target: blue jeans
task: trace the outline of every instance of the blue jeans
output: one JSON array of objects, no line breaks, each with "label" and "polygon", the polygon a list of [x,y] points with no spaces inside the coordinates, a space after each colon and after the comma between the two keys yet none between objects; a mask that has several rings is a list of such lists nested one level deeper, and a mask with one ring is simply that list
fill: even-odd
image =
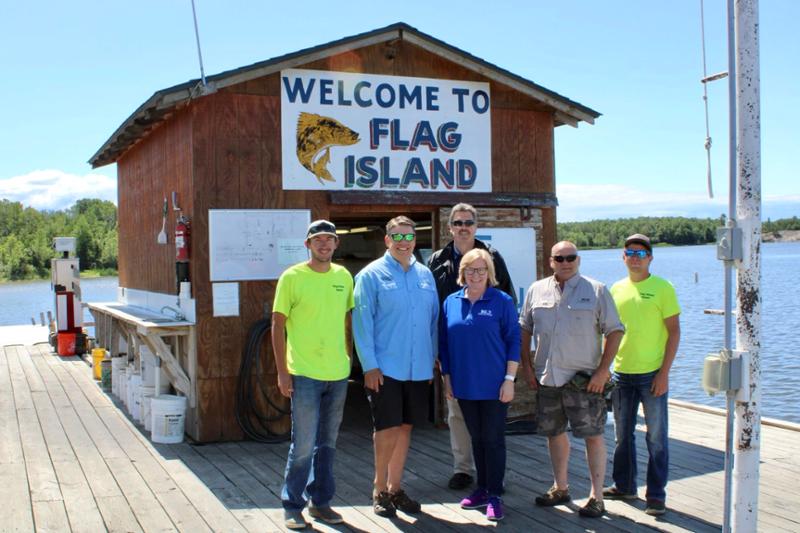
[{"label": "blue jeans", "polygon": [[623,493],[635,494],[637,490],[637,467],[635,437],[635,432],[639,403],[643,405],[646,427],[646,442],[649,454],[647,473],[647,485],[646,498],[665,501],[666,497],[665,489],[668,479],[669,454],[668,449],[668,393],[658,397],[652,395],[651,388],[656,372],[642,374],[630,374],[614,373],[617,386],[612,395],[615,424],[616,447],[614,452],[613,477],[616,488]]},{"label": "blue jeans", "polygon": [[300,376],[292,376],[293,386],[291,415],[292,419],[291,444],[289,450],[281,496],[283,508],[293,510],[302,510],[310,498],[314,506],[321,507],[329,506],[335,491],[335,483],[333,473],[333,464],[336,442],[341,421],[347,392],[347,379],[336,381],[322,381]]},{"label": "blue jeans", "polygon": [[486,489],[490,496],[501,496],[503,489],[503,483],[506,464],[505,424],[508,405],[497,400],[467,400],[459,399],[458,402],[471,438],[473,454],[477,475],[477,488]]}]

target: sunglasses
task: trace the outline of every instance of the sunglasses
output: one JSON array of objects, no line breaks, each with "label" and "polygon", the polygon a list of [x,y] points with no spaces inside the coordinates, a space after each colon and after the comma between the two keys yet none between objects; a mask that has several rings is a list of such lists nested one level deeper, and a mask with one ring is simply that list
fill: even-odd
[{"label": "sunglasses", "polygon": [[573,262],[577,259],[578,255],[576,254],[568,254],[570,255],[563,256],[559,255],[555,256],[551,256],[554,261],[558,263],[562,263],[565,261],[569,263]]},{"label": "sunglasses", "polygon": [[471,219],[467,220],[455,220],[451,222],[451,226],[458,227],[466,226],[467,227],[471,227],[475,225],[475,221]]},{"label": "sunglasses", "polygon": [[483,275],[487,274],[488,270],[489,269],[485,267],[475,268],[468,267],[464,269],[464,274],[468,276],[472,275],[477,274],[482,276]]},{"label": "sunglasses", "polygon": [[644,259],[651,254],[646,250],[635,250],[625,249],[623,254],[627,257],[636,257],[640,259]]},{"label": "sunglasses", "polygon": [[415,233],[393,233],[389,235],[391,239],[395,242],[401,242],[404,240],[409,242],[415,240]]}]

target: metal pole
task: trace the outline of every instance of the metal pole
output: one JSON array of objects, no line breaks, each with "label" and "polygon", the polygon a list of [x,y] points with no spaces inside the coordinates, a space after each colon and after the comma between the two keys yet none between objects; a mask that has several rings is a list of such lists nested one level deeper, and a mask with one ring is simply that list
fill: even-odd
[{"label": "metal pole", "polygon": [[737,222],[742,231],[743,257],[737,273],[737,349],[749,353],[749,391],[746,401],[737,398],[734,427],[733,504],[732,529],[737,532],[755,531],[757,527],[760,445],[760,352],[761,306],[760,277],[761,215],[759,35],[758,28],[758,0],[735,0],[737,114],[737,136],[738,140],[737,161],[738,184],[737,195]]},{"label": "metal pole", "polygon": [[[736,114],[736,75],[734,9],[734,0],[727,0],[728,54],[728,90],[729,142],[729,199],[726,226],[730,228],[735,227],[736,217],[737,137]],[[731,533],[730,525],[732,490],[734,403],[735,391],[727,391],[726,396],[726,421],[724,471],[723,533]],[[724,261],[724,352],[729,355],[733,347],[733,266],[733,261]]]},{"label": "metal pole", "polygon": [[196,14],[195,4],[194,0],[191,0],[196,41],[198,55],[201,75],[201,79],[202,87],[205,89],[207,86],[204,70],[200,44],[199,33]]}]

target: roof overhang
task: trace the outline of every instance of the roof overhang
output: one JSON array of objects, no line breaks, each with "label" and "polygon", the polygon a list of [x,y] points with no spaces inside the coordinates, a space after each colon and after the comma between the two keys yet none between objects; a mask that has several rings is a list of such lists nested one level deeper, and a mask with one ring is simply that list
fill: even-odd
[{"label": "roof overhang", "polygon": [[176,110],[186,105],[193,100],[224,88],[266,76],[286,69],[299,67],[312,62],[376,44],[403,40],[520,92],[552,108],[556,126],[566,124],[575,127],[581,122],[593,124],[600,113],[543,87],[426,34],[404,23],[397,23],[387,27],[360,34],[218,74],[208,77],[205,86],[197,79],[156,92],[122,123],[112,135],[88,161],[95,168],[116,162],[128,149]]}]

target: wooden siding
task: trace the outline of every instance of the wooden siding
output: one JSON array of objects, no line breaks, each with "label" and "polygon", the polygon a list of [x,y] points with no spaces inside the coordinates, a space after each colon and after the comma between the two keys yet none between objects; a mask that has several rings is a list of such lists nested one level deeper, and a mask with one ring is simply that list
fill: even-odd
[{"label": "wooden siding", "polygon": [[[208,248],[198,243],[208,243],[208,209],[234,209],[303,208],[314,194],[283,192],[280,187],[280,143],[274,141],[280,138],[278,98],[223,94],[203,98],[193,109],[195,119],[193,152],[194,162],[195,211],[193,215],[192,242],[198,244],[198,252],[191,257],[195,267],[193,274],[194,297],[196,302],[198,330],[198,394],[201,424],[198,439],[202,441],[233,440],[243,438],[234,415],[234,401],[242,356],[250,326],[263,317],[270,308],[275,286],[275,281],[240,282],[240,314],[236,317],[213,317],[211,286],[208,265]],[[268,338],[262,347],[263,362],[269,373],[275,374]],[[275,431],[288,429],[288,418],[275,425]],[[284,403],[274,390],[276,402]],[[266,380],[273,382],[271,374]]]},{"label": "wooden siding", "polygon": [[[438,216],[438,208],[459,202],[458,195],[442,194],[438,205],[395,206],[389,205],[355,206],[332,204],[327,191],[282,191],[279,74],[275,74],[196,99],[135,146],[119,160],[120,194],[120,285],[160,293],[175,293],[173,233],[175,218],[170,206],[167,228],[170,245],[156,245],[162,199],[177,189],[181,206],[192,223],[191,275],[197,320],[198,433],[192,436],[201,441],[235,440],[243,437],[232,410],[247,331],[271,307],[275,281],[240,282],[240,316],[213,318],[208,262],[208,209],[310,209],[312,218],[327,218],[334,214],[429,212]],[[495,193],[555,193],[553,150],[553,116],[537,102],[501,84],[490,82],[492,97],[492,145],[493,189]],[[407,42],[371,46],[307,64],[303,68],[478,81],[487,81],[484,77]],[[555,238],[555,210],[545,209],[512,209],[517,215],[533,214],[542,245],[548,250]],[[266,373],[275,374],[268,340],[262,348]],[[286,417],[272,427],[276,431],[287,430],[289,421]],[[273,386],[271,393],[278,402],[284,403]],[[540,250],[538,264],[548,266]],[[274,384],[273,374],[265,378]]]},{"label": "wooden siding", "polygon": [[[191,112],[182,110],[143,141],[134,146],[118,163],[119,274],[120,285],[129,288],[176,294],[174,232],[177,213],[172,211],[171,192],[177,190],[179,206],[188,214],[193,213],[192,192],[192,131]],[[168,237],[168,245],[159,245],[156,239],[162,223],[162,207],[164,196],[170,201],[166,229]]]},{"label": "wooden siding", "polygon": [[[490,81],[491,101],[493,192],[554,192],[553,115],[538,102],[502,84],[489,80],[477,73],[455,64],[407,42],[378,44],[310,63],[301,68],[313,70],[340,71],[485,82]],[[280,81],[278,73],[260,79],[229,87],[222,91],[229,93],[280,97]],[[443,204],[451,202],[443,197]]]}]

